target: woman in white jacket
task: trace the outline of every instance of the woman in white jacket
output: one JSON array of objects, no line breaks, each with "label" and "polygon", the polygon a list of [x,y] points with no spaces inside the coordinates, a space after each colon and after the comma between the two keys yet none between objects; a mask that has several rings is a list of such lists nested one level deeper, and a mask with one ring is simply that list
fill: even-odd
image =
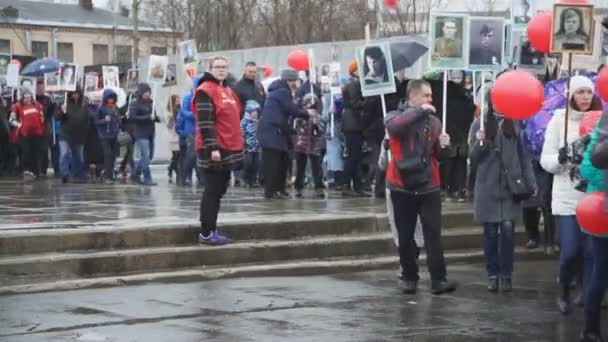
[{"label": "woman in white jacket", "polygon": [[[566,142],[564,141],[565,129],[565,109],[557,109],[546,130],[545,139],[540,162],[543,168],[554,175],[554,179],[552,191],[552,212],[555,217],[560,237],[560,251],[559,273],[560,295],[558,299],[558,305],[561,312],[567,315],[570,306],[569,285],[577,274],[583,271],[583,283],[590,273],[593,265],[590,251],[586,243],[586,236],[581,231],[576,219],[576,207],[579,199],[585,194],[575,189],[578,180],[571,177],[572,159],[572,149],[568,147],[579,138],[579,125],[582,118],[591,111],[601,109],[601,103],[598,98],[594,96],[594,86],[591,80],[583,76],[573,76],[570,81],[569,96],[568,136]],[[577,260],[584,254],[584,268],[580,269]]]}]

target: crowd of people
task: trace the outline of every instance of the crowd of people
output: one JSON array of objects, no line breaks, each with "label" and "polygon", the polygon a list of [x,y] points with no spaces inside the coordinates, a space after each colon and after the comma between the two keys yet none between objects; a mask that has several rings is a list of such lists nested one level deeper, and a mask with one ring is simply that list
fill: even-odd
[{"label": "crowd of people", "polygon": [[[111,185],[120,177],[145,186],[155,185],[149,167],[155,151],[155,126],[160,121],[169,132],[172,157],[168,170],[169,180],[175,173],[177,186],[191,185],[194,178],[204,189],[200,206],[201,231],[198,238],[200,244],[221,245],[231,241],[216,229],[221,200],[234,177],[238,186],[262,188],[265,199],[291,199],[288,189],[293,186],[296,198],[304,197],[310,184],[315,198],[324,199],[326,187],[341,190],[344,197],[369,197],[373,195],[389,200],[398,241],[401,270],[400,283],[405,294],[417,292],[419,247],[413,237],[420,221],[431,279],[431,293],[438,294],[454,291],[457,285],[448,280],[441,238],[441,201],[472,201],[475,220],[482,226],[489,292],[512,291],[516,224],[522,222],[528,234],[527,248],[539,248],[541,213],[544,230],[544,247],[547,254],[559,253],[559,312],[569,314],[573,303],[585,306],[586,323],[582,341],[600,341],[600,308],[608,282],[608,238],[585,233],[576,220],[576,205],[586,191],[605,191],[608,119],[603,117],[594,131],[584,136],[578,129],[582,118],[603,108],[591,79],[582,75],[569,77],[568,117],[562,108],[555,110],[546,130],[541,151],[529,150],[524,133],[526,123],[506,118],[495,109],[487,88],[481,126],[477,94],[463,71],[453,72],[448,88],[447,131],[442,132],[441,113],[442,83],[431,79],[408,80],[396,73],[397,92],[386,96],[386,114],[379,97],[362,97],[357,63],[349,64],[349,78],[342,86],[341,94],[326,93],[319,84],[311,84],[293,69],[282,70],[279,77],[266,87],[256,79],[256,63],[247,63],[243,77],[237,82],[230,74],[226,57],[210,58],[207,73],[194,79],[193,88],[181,97],[172,95],[164,116],[159,116],[153,106],[150,85],[142,83],[123,107],[117,106],[117,93],[107,88],[98,102],[85,98],[80,90],[67,93],[66,103],[54,103],[44,92],[43,82],[39,81],[35,95],[23,90],[15,103],[3,97],[0,115],[1,133],[0,173],[5,176],[44,177],[50,164],[63,182],[102,181]],[[115,164],[121,148],[125,151],[120,165]],[[578,297],[572,296],[574,283],[580,289]]]}]

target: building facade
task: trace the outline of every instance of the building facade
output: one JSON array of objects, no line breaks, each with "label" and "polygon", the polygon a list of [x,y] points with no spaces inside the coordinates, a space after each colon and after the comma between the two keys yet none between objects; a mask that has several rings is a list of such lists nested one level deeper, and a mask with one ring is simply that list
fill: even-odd
[{"label": "building facade", "polygon": [[[80,0],[78,4],[63,4],[18,0],[5,0],[0,3],[0,52],[21,55],[31,55],[39,58],[48,56],[55,57],[64,62],[85,65],[121,63],[132,63],[134,56],[134,44],[132,22],[127,12],[117,13],[100,8],[93,8],[91,0]],[[151,54],[162,55],[172,54],[176,45],[181,39],[182,35],[167,28],[156,27],[140,21],[139,26],[139,55],[143,56]]]}]

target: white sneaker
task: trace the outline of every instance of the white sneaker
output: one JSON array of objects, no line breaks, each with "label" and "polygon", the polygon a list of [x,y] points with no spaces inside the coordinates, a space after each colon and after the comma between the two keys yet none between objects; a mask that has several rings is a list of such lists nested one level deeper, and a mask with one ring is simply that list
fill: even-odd
[{"label": "white sneaker", "polygon": [[35,179],[36,178],[34,174],[33,173],[29,171],[25,171],[23,174],[24,181],[31,181]]}]

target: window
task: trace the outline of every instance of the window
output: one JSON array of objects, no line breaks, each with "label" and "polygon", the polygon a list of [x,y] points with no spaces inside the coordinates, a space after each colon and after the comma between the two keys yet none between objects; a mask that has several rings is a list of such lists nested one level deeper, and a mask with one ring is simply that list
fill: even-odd
[{"label": "window", "polygon": [[73,61],[73,44],[71,43],[63,43],[59,42],[61,43],[57,43],[57,58],[61,61],[65,63],[72,63]]},{"label": "window", "polygon": [[97,65],[100,64],[108,64],[109,62],[109,52],[108,45],[102,44],[94,44],[93,47],[93,64]]},{"label": "window", "polygon": [[0,53],[11,53],[10,45],[11,41],[10,40],[0,39]]},{"label": "window", "polygon": [[115,45],[115,62],[118,63],[131,63],[132,61],[132,47],[129,45]]},{"label": "window", "polygon": [[151,47],[151,54],[154,55],[164,56],[167,55],[167,48],[165,47]]},{"label": "window", "polygon": [[48,42],[38,41],[32,41],[32,55],[37,58],[41,58],[48,57]]}]

